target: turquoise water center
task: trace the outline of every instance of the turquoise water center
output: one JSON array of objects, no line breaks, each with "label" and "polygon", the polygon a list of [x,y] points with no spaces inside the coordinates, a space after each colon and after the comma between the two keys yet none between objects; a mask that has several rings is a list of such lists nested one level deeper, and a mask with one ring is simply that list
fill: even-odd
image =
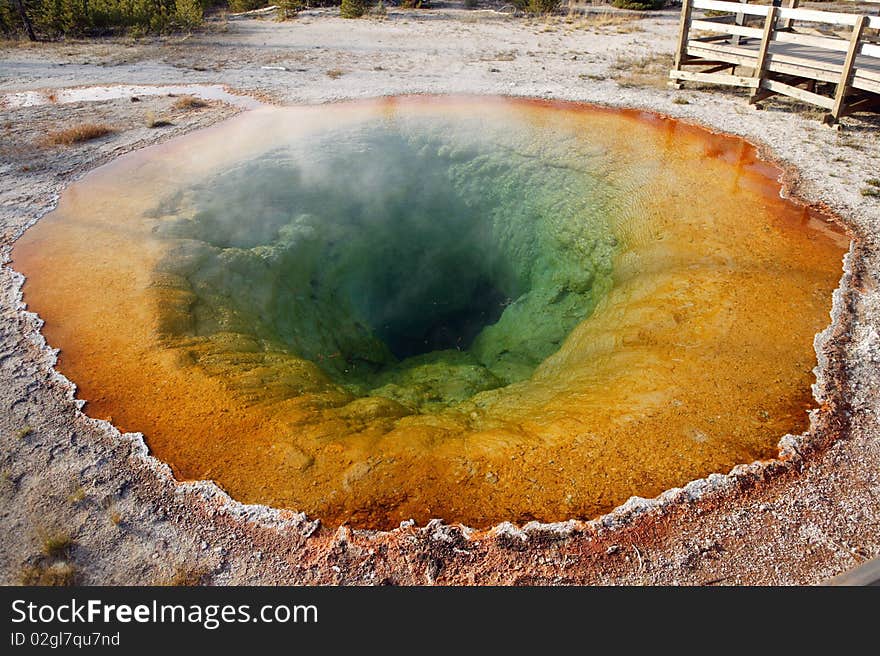
[{"label": "turquoise water center", "polygon": [[246,335],[313,362],[335,383],[355,394],[386,397],[416,408],[455,404],[480,392],[527,379],[541,361],[557,350],[572,328],[587,317],[610,285],[616,238],[613,233],[614,192],[603,172],[590,166],[592,152],[565,162],[557,157],[561,144],[525,142],[501,125],[494,130],[477,120],[437,121],[435,116],[390,120],[383,119],[332,129],[289,143],[217,173],[163,202],[155,215],[174,217],[160,223],[156,234],[174,244],[158,267],[164,283],[191,292],[184,323],[174,323],[175,331],[210,336]]}]

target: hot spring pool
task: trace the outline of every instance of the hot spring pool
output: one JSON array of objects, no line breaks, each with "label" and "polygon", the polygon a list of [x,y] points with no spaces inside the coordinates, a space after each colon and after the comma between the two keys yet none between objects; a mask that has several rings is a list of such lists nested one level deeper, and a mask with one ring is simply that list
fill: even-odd
[{"label": "hot spring pool", "polygon": [[774,456],[780,436],[806,428],[814,366],[813,336],[825,327],[848,240],[828,218],[779,196],[778,172],[744,142],[653,115],[570,104],[494,98],[412,97],[320,106],[258,109],[202,131],[122,157],[68,188],[55,211],[30,228],[14,247],[14,266],[26,275],[25,300],[44,319],[47,342],[61,349],[59,369],[77,384],[88,414],[143,433],[153,453],[184,479],[213,478],[237,500],[299,509],[330,523],[387,529],[408,518],[476,524],[595,516],[634,495],[647,496],[742,462]]}]

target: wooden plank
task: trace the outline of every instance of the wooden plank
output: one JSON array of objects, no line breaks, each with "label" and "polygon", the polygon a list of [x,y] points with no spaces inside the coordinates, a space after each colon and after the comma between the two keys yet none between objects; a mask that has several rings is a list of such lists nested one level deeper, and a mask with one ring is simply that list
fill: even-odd
[{"label": "wooden plank", "polygon": [[758,84],[758,80],[754,78],[718,73],[709,73],[679,70],[674,70],[669,73],[670,78],[680,80],[750,88],[756,88]]},{"label": "wooden plank", "polygon": [[692,20],[691,25],[692,29],[716,32],[724,34],[732,34],[751,38],[760,39],[762,35],[762,30],[758,28],[745,27],[732,24],[711,23],[703,20]]},{"label": "wooden plank", "polygon": [[682,62],[682,66],[717,66],[725,68],[731,68],[735,67],[735,64],[728,62],[723,62],[719,60],[709,60],[702,57],[697,58],[689,56],[687,59]]},{"label": "wooden plank", "polygon": [[689,46],[692,44],[697,47],[719,53],[730,54],[736,55],[753,59],[757,59],[757,51],[753,49],[728,45],[722,45],[714,44],[689,42]]},{"label": "wooden plank", "polygon": [[808,103],[816,105],[829,110],[833,107],[834,102],[833,99],[771,79],[765,79],[761,81],[761,87],[777,93],[789,96]]},{"label": "wooden plank", "polygon": [[705,22],[709,22],[721,24],[735,24],[735,16],[731,15],[725,15],[723,16],[705,16],[701,19]]},{"label": "wooden plank", "polygon": [[880,71],[867,69],[860,65],[857,59],[855,70],[857,71],[856,74],[862,77],[876,82],[880,82]]},{"label": "wooden plank", "polygon": [[[779,18],[818,23],[847,26],[854,26],[857,15],[853,14],[797,8],[789,8],[779,8]],[[727,12],[733,14],[742,13],[750,15],[766,17],[770,7],[765,5],[742,5],[738,2],[725,2],[718,0],[692,0],[693,8],[707,10]],[[880,28],[880,16],[869,16],[867,25],[872,28]]]},{"label": "wooden plank", "polygon": [[766,16],[768,12],[769,7],[761,5],[744,5],[739,2],[723,2],[719,0],[693,0],[693,8],[700,9],[727,12],[734,14],[740,13],[757,16]]},{"label": "wooden plank", "polygon": [[676,71],[680,69],[682,61],[688,53],[688,35],[690,26],[692,7],[692,0],[683,0],[679,26],[678,47],[675,55],[673,67]]},{"label": "wooden plank", "polygon": [[[776,26],[778,11],[777,7],[771,6],[765,19],[761,41],[754,70],[753,77],[759,81],[764,77],[769,49]],[[750,102],[756,102],[757,90],[760,86],[760,83],[754,87],[751,95]]]},{"label": "wooden plank", "polygon": [[[803,76],[808,78],[826,82],[836,83],[842,70],[842,65],[789,55],[771,51],[768,55],[768,67],[771,71]],[[753,49],[728,45],[689,41],[687,54],[695,57],[706,58],[713,58],[743,66],[753,66],[757,56],[757,51]],[[866,78],[880,80],[880,71],[873,71],[856,65],[860,75]]]},{"label": "wooden plank", "polygon": [[880,81],[869,80],[858,75],[858,70],[857,70],[852,82],[852,87],[862,90],[878,94],[880,94]]},{"label": "wooden plank", "polygon": [[774,36],[774,41],[785,43],[792,43],[829,50],[840,52],[847,52],[849,45],[849,40],[840,38],[815,36],[793,32],[779,32]]},{"label": "wooden plank", "polygon": [[770,52],[769,58],[771,70],[777,65],[783,65],[791,70],[798,69],[801,73],[791,73],[822,81],[836,82],[842,69],[840,65],[822,61],[814,60],[774,52]]},{"label": "wooden plank", "polygon": [[880,557],[868,561],[853,569],[838,575],[824,583],[823,585],[834,586],[868,586],[880,584]]},{"label": "wooden plank", "polygon": [[771,53],[769,57],[768,68],[771,72],[796,76],[818,81],[832,83],[836,83],[839,78],[839,73],[837,72],[820,69],[813,67],[806,67],[778,61],[775,54]]},{"label": "wooden plank", "polygon": [[831,112],[832,119],[836,122],[839,118],[844,105],[846,95],[849,88],[854,66],[866,20],[866,16],[858,16],[857,21],[853,29],[850,41],[850,46],[847,52],[840,78],[835,94],[834,103]]},{"label": "wooden plank", "polygon": [[736,66],[728,63],[723,63],[719,65],[714,65],[709,68],[698,71],[705,74],[715,73],[719,73],[726,70],[731,69],[735,72]]},{"label": "wooden plank", "polygon": [[691,40],[700,42],[704,42],[725,41],[730,38],[728,35],[722,34],[714,34],[716,35],[695,38],[691,37]]},{"label": "wooden plank", "polygon": [[745,56],[745,55],[706,50],[704,46],[709,44],[689,42],[688,47],[687,54],[691,56],[708,59],[709,58],[717,59],[741,66],[753,67],[755,63],[755,59],[754,55]]},{"label": "wooden plank", "polygon": [[817,10],[797,8],[792,9],[786,8],[780,8],[779,11],[780,18],[809,22],[816,22],[826,24],[846,26],[853,26],[858,15],[854,14],[831,12]]},{"label": "wooden plank", "polygon": [[860,49],[860,53],[866,56],[872,57],[880,59],[880,45],[876,44],[868,43],[863,43]]}]

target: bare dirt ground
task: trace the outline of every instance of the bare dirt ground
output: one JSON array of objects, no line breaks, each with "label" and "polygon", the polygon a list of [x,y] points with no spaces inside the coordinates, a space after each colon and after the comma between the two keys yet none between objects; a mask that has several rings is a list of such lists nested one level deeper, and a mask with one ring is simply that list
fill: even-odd
[{"label": "bare dirt ground", "polygon": [[[212,23],[204,34],[153,40],[0,45],[0,93],[85,85],[217,83],[279,103],[319,102],[400,93],[468,93],[537,96],[645,108],[746,137],[788,169],[787,191],[836,212],[857,238],[835,304],[833,326],[817,340],[817,410],[808,434],[782,438],[780,460],[737,467],[731,474],[715,474],[654,500],[633,499],[612,514],[592,521],[518,527],[506,523],[484,532],[434,521],[423,527],[405,524],[391,532],[352,531],[291,512],[236,504],[210,483],[175,483],[167,468],[148,456],[142,439],[82,415],[71,384],[52,370],[55,354],[39,334],[39,321],[21,303],[21,277],[7,264],[0,268],[0,527],[0,583],[201,584],[489,584],[799,584],[821,582],[880,554],[880,445],[877,414],[880,395],[880,199],[869,195],[880,158],[880,120],[849,117],[840,133],[823,127],[814,113],[782,102],[756,112],[740,94],[713,90],[667,90],[664,78],[675,42],[678,13],[668,10],[643,19],[618,13],[544,19],[513,18],[497,12],[438,9],[344,22],[329,11],[314,11],[288,23],[251,20]],[[8,264],[12,244],[25,228],[53,207],[61,190],[88,170],[120,154],[217,121],[239,110],[217,102],[196,110],[173,109],[174,98],[152,97],[0,109],[0,260]],[[115,129],[110,135],[78,146],[46,146],[39,143],[46,132],[86,122],[99,122]],[[146,128],[148,114],[168,119],[172,126]]]}]

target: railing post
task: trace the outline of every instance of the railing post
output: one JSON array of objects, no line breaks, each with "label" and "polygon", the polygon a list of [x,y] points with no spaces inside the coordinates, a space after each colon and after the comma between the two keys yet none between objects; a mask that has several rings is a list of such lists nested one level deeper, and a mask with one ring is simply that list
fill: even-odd
[{"label": "railing post", "polygon": [[[780,28],[782,30],[790,31],[793,23],[793,19],[787,18],[782,21]],[[799,0],[788,0],[787,8],[792,9],[796,9],[799,5]]]},{"label": "railing post", "polygon": [[[682,10],[680,20],[679,31],[678,46],[674,59],[673,70],[681,70],[681,66],[687,57],[687,45],[693,7],[692,0],[682,0]],[[678,89],[682,88],[682,83],[675,81],[670,81],[669,86]]]},{"label": "railing post", "polygon": [[[744,26],[745,24],[746,17],[744,13],[737,13],[734,20],[734,24],[738,26]],[[739,45],[741,37],[738,35],[733,35],[731,42],[734,45]],[[748,4],[748,0],[738,0],[742,4]]]},{"label": "railing post", "polygon": [[753,77],[757,79],[757,84],[752,90],[749,101],[751,105],[758,101],[758,96],[761,90],[761,83],[764,77],[769,49],[775,29],[775,25],[778,15],[778,6],[769,7],[763,30],[761,43],[758,52]]},{"label": "railing post", "polygon": [[846,95],[849,88],[850,83],[856,58],[860,48],[865,25],[867,18],[865,15],[860,15],[856,19],[840,78],[836,89],[834,105],[830,114],[825,117],[824,121],[832,126],[837,123],[844,108]]}]

